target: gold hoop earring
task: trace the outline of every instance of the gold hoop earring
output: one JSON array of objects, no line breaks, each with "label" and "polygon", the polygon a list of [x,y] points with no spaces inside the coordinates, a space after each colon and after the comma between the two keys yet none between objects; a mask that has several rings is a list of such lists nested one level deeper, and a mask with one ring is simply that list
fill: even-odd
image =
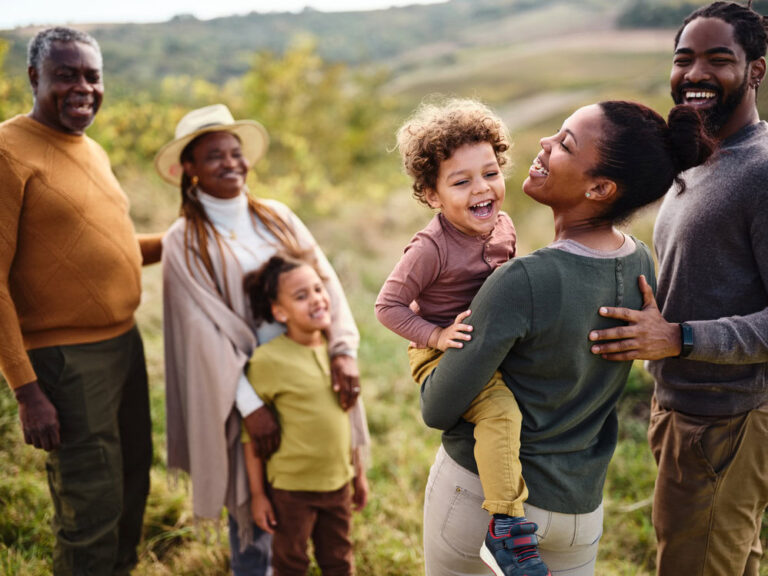
[{"label": "gold hoop earring", "polygon": [[199,179],[197,176],[192,176],[191,179],[191,185],[192,187],[196,187],[198,185]]}]

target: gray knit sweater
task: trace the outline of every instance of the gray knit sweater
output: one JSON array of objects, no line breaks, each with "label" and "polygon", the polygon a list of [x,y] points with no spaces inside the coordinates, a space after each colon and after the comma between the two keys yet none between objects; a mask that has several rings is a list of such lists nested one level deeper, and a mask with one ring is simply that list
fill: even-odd
[{"label": "gray knit sweater", "polygon": [[688,322],[693,327],[694,347],[688,359],[671,358],[649,362],[648,367],[656,381],[656,393],[660,406],[692,414],[721,416],[738,414],[768,403],[768,124],[764,121],[746,127],[724,141],[715,157],[707,164],[684,173],[687,189],[681,194],[674,190],[668,193],[659,212],[654,237],[659,263],[657,300],[664,316],[670,322]]},{"label": "gray knit sweater", "polygon": [[546,247],[522,258],[515,258],[497,269],[484,283],[471,305],[472,339],[461,349],[447,349],[439,365],[422,386],[422,414],[427,425],[444,430],[442,442],[449,455],[463,467],[475,473],[473,426],[460,417],[498,367],[517,400],[523,416],[520,455],[531,504],[550,511],[574,514],[591,512],[600,505],[607,468],[617,443],[618,431],[616,403],[626,383],[631,362],[610,362],[590,353],[589,329],[616,326],[619,322],[598,316],[599,307],[608,303],[638,309],[643,304],[636,277],[643,273],[655,287],[653,261],[647,246],[636,240],[637,247],[630,255],[614,258],[592,258]]}]

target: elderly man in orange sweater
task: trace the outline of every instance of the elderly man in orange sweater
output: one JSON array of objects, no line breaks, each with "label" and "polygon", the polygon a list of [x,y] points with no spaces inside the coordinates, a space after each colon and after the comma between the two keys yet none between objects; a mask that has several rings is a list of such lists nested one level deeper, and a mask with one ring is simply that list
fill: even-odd
[{"label": "elderly man in orange sweater", "polygon": [[128,201],[113,174],[105,150],[83,133],[97,114],[103,98],[102,61],[99,46],[91,36],[68,28],[52,28],[38,33],[28,46],[28,73],[34,96],[33,111],[0,123],[0,369],[16,395],[25,441],[48,452],[47,474],[54,507],[54,574],[127,574],[137,562],[136,552],[148,490],[152,449],[147,377],[142,342],[133,317],[141,292],[141,265],[160,260],[160,236],[137,237],[129,216]]}]

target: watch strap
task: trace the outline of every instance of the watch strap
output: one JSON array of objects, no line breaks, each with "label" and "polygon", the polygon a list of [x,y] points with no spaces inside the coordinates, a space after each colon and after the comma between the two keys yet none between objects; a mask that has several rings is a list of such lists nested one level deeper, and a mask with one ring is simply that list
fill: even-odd
[{"label": "watch strap", "polygon": [[689,356],[693,349],[693,334],[692,327],[684,322],[680,324],[681,336],[681,351],[679,357],[684,358]]}]

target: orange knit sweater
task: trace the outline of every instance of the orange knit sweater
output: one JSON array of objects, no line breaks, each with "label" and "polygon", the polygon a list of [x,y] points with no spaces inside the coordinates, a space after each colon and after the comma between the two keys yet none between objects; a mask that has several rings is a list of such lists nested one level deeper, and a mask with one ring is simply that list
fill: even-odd
[{"label": "orange knit sweater", "polygon": [[102,148],[89,137],[71,135],[53,130],[25,116],[17,116],[0,124],[0,369],[13,389],[37,379],[25,350],[49,346],[96,342],[120,335],[133,326],[135,310],[139,303],[141,284],[141,255],[129,214],[129,203],[112,172],[108,157]]}]

